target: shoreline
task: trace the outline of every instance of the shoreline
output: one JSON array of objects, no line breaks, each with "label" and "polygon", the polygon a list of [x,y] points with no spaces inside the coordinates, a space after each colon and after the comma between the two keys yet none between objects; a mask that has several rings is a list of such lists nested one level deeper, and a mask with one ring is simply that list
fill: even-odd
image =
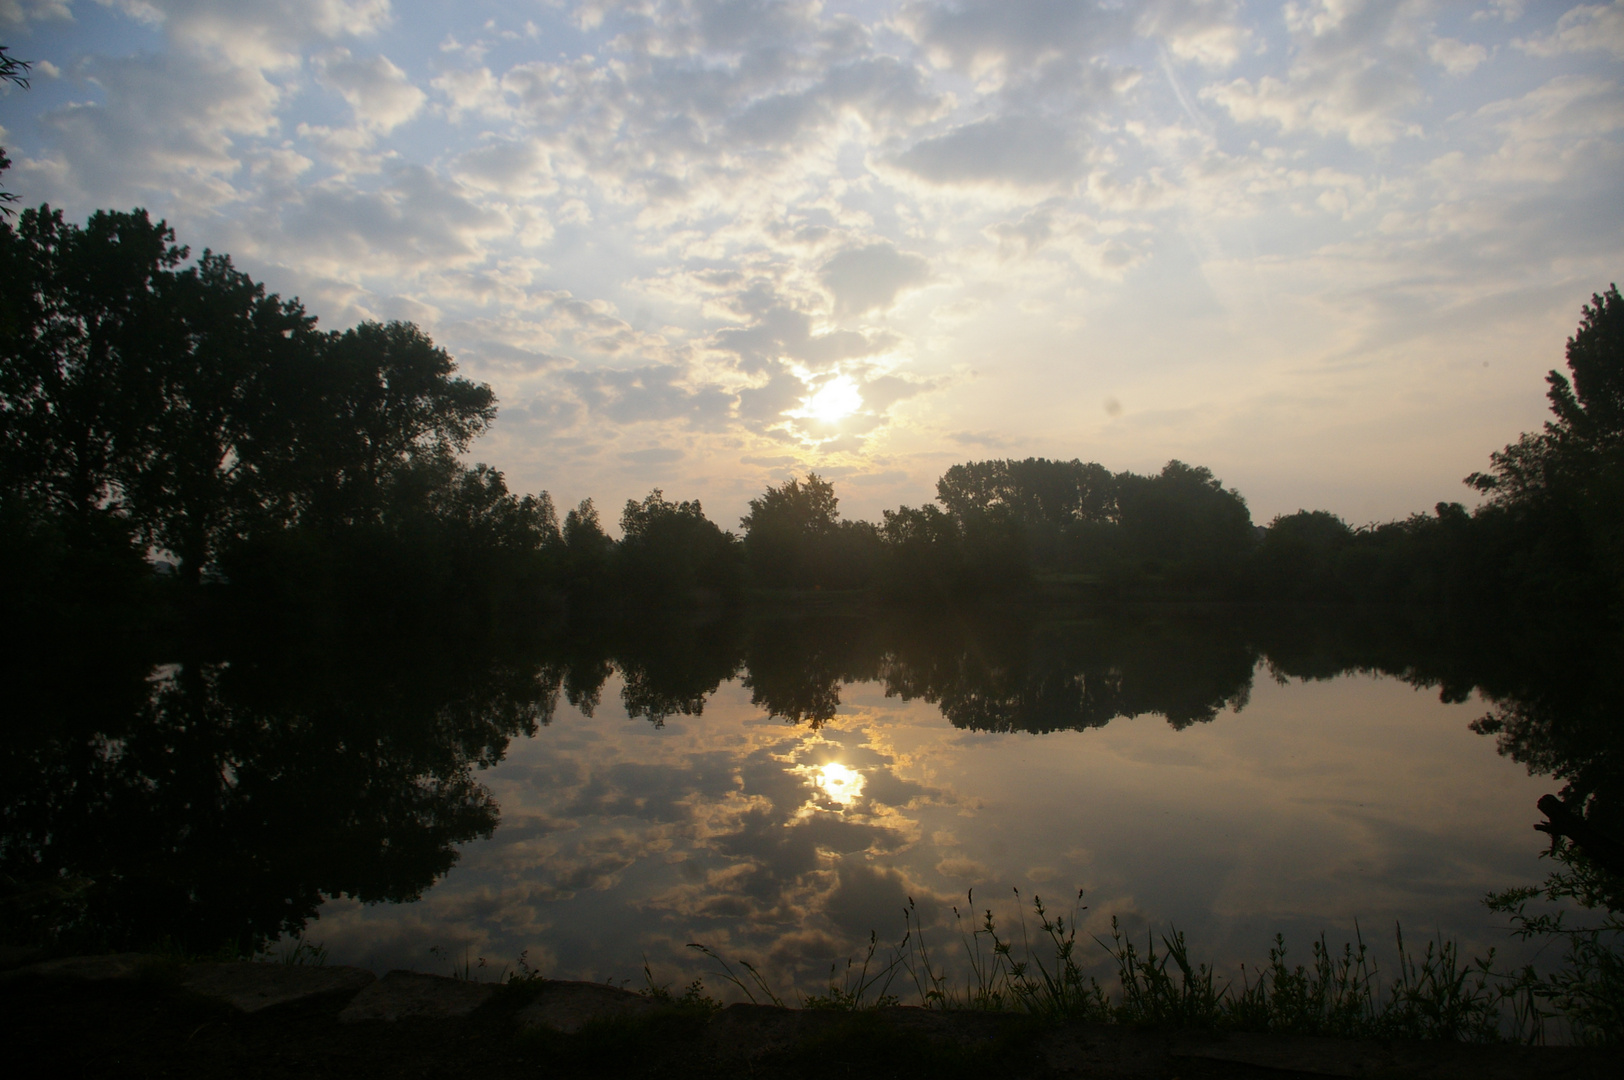
[{"label": "shoreline", "polygon": [[954,1075],[1033,1077],[1237,1078],[1250,1077],[1470,1077],[1476,1080],[1552,1074],[1575,1080],[1610,1075],[1616,1061],[1606,1048],[1553,1047],[1212,1032],[1081,1022],[1047,1022],[1030,1014],[934,1010],[904,1006],[845,1011],[746,1004],[713,1007],[596,984],[535,979],[482,983],[411,972],[392,972],[380,978],[362,969],[258,962],[185,963],[144,953],[56,959],[0,973],[0,999],[14,1031],[8,1058],[60,1073],[70,1064],[116,1076],[480,1076],[587,1075],[712,1076],[728,1071],[763,1077]]}]

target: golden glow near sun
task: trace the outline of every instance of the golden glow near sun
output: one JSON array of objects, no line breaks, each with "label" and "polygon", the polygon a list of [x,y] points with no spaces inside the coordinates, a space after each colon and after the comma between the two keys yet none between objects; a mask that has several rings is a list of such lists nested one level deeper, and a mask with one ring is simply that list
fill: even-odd
[{"label": "golden glow near sun", "polygon": [[819,767],[813,774],[814,783],[821,789],[828,798],[843,808],[851,806],[861,794],[864,786],[864,778],[861,773],[840,763],[830,762]]},{"label": "golden glow near sun", "polygon": [[863,407],[863,400],[857,384],[850,376],[842,374],[831,379],[805,400],[800,410],[792,414],[825,423],[833,423],[853,414]]}]

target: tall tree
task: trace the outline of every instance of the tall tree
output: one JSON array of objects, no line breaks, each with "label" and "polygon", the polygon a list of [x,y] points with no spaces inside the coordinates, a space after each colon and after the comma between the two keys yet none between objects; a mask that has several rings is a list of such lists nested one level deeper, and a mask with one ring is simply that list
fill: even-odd
[{"label": "tall tree", "polygon": [[1570,378],[1552,369],[1547,376],[1553,420],[1492,455],[1489,471],[1470,474],[1465,482],[1489,497],[1478,518],[1507,539],[1516,564],[1507,571],[1525,587],[1538,591],[1565,590],[1576,599],[1601,585],[1617,598],[1624,595],[1624,392],[1624,300],[1615,284],[1581,308],[1581,323],[1565,347]]},{"label": "tall tree", "polygon": [[64,222],[61,211],[26,210],[15,228],[0,221],[0,436],[0,472],[5,476],[5,496],[83,526],[98,517],[123,517],[131,472],[155,454],[155,427],[165,412],[160,370],[177,339],[177,320],[161,301],[187,253],[164,222],[153,223],[144,212],[94,214],[83,229]]},{"label": "tall tree", "polygon": [[328,334],[321,346],[319,406],[325,428],[315,444],[299,447],[299,461],[311,484],[312,510],[317,519],[333,524],[377,521],[382,512],[385,488],[396,473],[415,459],[451,456],[465,451],[472,440],[487,429],[497,410],[490,386],[454,376],[456,366],[450,355],[413,324],[367,322],[345,332]]}]

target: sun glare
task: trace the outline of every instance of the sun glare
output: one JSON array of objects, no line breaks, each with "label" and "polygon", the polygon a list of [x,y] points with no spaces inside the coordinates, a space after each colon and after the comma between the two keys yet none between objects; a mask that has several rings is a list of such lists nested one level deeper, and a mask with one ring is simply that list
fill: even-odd
[{"label": "sun glare", "polygon": [[851,806],[861,794],[864,784],[864,778],[861,773],[842,764],[832,762],[822,765],[814,774],[814,781],[830,800],[843,807]]},{"label": "sun glare", "polygon": [[838,375],[827,382],[804,402],[800,415],[826,423],[836,422],[858,411],[864,405],[857,383],[848,375]]}]

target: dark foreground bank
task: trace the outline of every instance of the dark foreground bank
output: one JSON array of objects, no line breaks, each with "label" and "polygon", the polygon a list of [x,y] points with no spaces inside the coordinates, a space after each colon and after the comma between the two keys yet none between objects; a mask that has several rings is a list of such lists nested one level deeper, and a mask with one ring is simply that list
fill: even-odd
[{"label": "dark foreground bank", "polygon": [[704,1010],[607,986],[536,979],[498,985],[397,971],[380,979],[354,968],[242,963],[183,964],[134,954],[51,961],[0,974],[0,1011],[6,1018],[12,1075],[215,1077],[534,1077],[538,1076],[967,1077],[1237,1078],[1242,1077],[1590,1078],[1615,1075],[1616,1061],[1607,1050],[1404,1042],[1358,1042],[1317,1038],[1153,1030],[1098,1024],[1040,1025],[1020,1015],[894,1007],[855,1013],[749,1005]]}]

